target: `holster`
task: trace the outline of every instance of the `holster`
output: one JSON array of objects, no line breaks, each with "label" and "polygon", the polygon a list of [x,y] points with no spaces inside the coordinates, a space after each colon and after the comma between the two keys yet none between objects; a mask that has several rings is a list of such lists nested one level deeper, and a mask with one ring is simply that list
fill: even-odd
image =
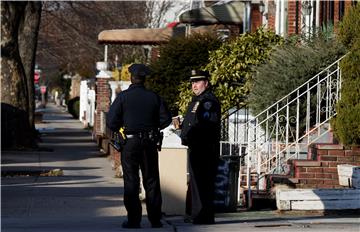
[{"label": "holster", "polygon": [[157,146],[158,151],[161,151],[162,142],[163,138],[163,132],[162,132],[159,130],[155,131],[151,131],[149,136],[150,140],[156,144]]},{"label": "holster", "polygon": [[157,147],[158,151],[161,151],[162,144],[163,138],[163,132],[159,131],[158,134],[159,137],[157,143]]},{"label": "holster", "polygon": [[114,132],[113,134],[113,138],[111,142],[111,143],[113,146],[117,151],[121,151],[121,148],[126,144],[126,140],[127,140],[126,136],[123,131],[124,130],[119,130],[119,132]]}]

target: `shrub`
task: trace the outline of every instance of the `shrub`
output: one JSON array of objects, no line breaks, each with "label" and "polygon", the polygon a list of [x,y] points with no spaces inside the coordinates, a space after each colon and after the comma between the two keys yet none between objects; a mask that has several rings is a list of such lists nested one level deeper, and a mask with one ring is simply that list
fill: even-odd
[{"label": "shrub", "polygon": [[147,79],[146,85],[153,90],[161,95],[168,104],[173,115],[178,115],[179,104],[175,103],[179,100],[179,95],[181,96],[182,87],[178,88],[185,83],[190,83],[189,80],[190,73],[192,69],[199,69],[203,67],[208,63],[209,51],[216,49],[221,45],[221,41],[214,35],[208,34],[202,35],[195,33],[187,38],[175,38],[168,41],[170,42],[159,47],[160,56],[157,60],[151,63],[150,67],[152,71],[151,77]]},{"label": "shrub", "polygon": [[342,144],[347,145],[360,145],[360,64],[360,43],[351,52],[341,63],[342,76],[343,78],[341,93],[341,98],[338,103],[336,107],[337,114],[336,118],[332,120],[332,124],[334,131],[335,136],[339,139]]},{"label": "shrub", "polygon": [[129,66],[131,66],[131,64],[126,64],[122,66],[120,77],[120,80],[125,81],[130,81],[131,77],[131,75],[129,71],[128,70]]},{"label": "shrub", "polygon": [[349,54],[343,59],[340,66],[342,73],[342,81],[341,98],[336,106],[337,116],[331,121],[335,136],[339,139],[342,144],[347,145],[360,145],[360,70],[360,5],[358,4],[348,12],[340,26],[339,37],[341,40],[350,50]]},{"label": "shrub", "polygon": [[360,4],[357,4],[349,10],[343,19],[340,24],[340,29],[338,35],[338,36],[340,40],[347,48],[351,48],[356,41],[357,40],[359,40],[360,36]]},{"label": "shrub", "polygon": [[[246,33],[235,38],[235,39],[224,44],[218,49],[210,53],[209,62],[205,68],[211,73],[211,83],[215,93],[221,102],[223,114],[225,113],[231,108],[237,106],[245,105],[245,100],[250,91],[250,83],[252,80],[254,67],[266,61],[270,53],[275,46],[282,43],[282,38],[274,33],[265,31],[261,28],[252,33]],[[182,101],[185,98],[181,98]]]},{"label": "shrub", "polygon": [[73,117],[77,119],[78,118],[79,118],[80,103],[80,99],[79,97],[75,97],[71,99],[70,99],[67,104],[68,106],[68,111]]},{"label": "shrub", "polygon": [[[333,38],[329,38],[320,33],[306,43],[300,43],[296,42],[285,43],[277,48],[270,57],[268,62],[256,68],[256,74],[252,83],[253,87],[248,99],[250,108],[254,116],[258,114],[282,98],[317,74],[344,54],[346,49]],[[306,100],[300,102],[300,108],[299,113],[300,123],[299,134],[301,135],[305,131],[306,107]],[[289,109],[289,115],[296,115],[296,105],[294,102]],[[316,99],[316,95],[311,97],[311,109],[315,109]],[[290,122],[290,126],[293,133],[297,130],[295,120],[294,123]],[[316,113],[311,111],[311,124],[315,123],[316,118],[312,114]],[[284,112],[280,112],[280,115],[287,115],[284,108]],[[297,96],[291,96],[291,98]]]}]

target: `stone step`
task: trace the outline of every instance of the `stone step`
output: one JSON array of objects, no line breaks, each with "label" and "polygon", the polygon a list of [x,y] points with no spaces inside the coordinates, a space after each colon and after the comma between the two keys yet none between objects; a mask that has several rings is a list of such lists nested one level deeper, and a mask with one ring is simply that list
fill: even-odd
[{"label": "stone step", "polygon": [[351,209],[360,209],[360,203],[359,199],[360,193],[360,189],[278,189],[276,192],[276,198],[277,208],[280,210],[328,210]]},{"label": "stone step", "polygon": [[313,145],[313,147],[318,149],[321,150],[343,150],[344,148],[344,146],[340,144],[324,143],[317,143]]},{"label": "stone step", "polygon": [[320,161],[308,160],[291,160],[292,164],[296,167],[319,167],[321,166],[321,162]]},{"label": "stone step", "polygon": [[[298,183],[298,179],[293,177],[292,175],[288,175],[274,174],[270,174],[268,177],[270,181],[271,184],[284,184],[288,185],[293,186],[293,185]],[[267,187],[272,187],[270,186],[269,186]]]}]

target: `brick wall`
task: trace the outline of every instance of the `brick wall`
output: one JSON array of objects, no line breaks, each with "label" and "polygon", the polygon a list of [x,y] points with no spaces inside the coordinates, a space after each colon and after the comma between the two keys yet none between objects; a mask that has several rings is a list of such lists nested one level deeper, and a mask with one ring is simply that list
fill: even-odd
[{"label": "brick wall", "polygon": [[[330,17],[330,5],[334,6],[332,11],[334,16],[334,22],[331,22],[337,27],[339,20],[339,10],[341,2],[344,2],[344,14],[348,13],[347,12],[353,4],[353,1],[336,0],[332,1],[320,1],[319,12],[319,17],[320,27],[324,23],[329,23]],[[302,15],[301,8],[301,1],[288,1],[288,12],[287,10],[288,18],[288,26],[287,31],[288,35],[296,33],[296,20],[298,21],[298,33],[301,33],[301,13]],[[274,0],[268,0],[268,29],[275,31],[275,27],[276,7],[280,7],[275,5]],[[298,20],[296,17],[296,12],[298,12]]]},{"label": "brick wall", "polygon": [[101,112],[106,112],[108,111],[110,106],[111,90],[109,84],[108,85],[109,78],[97,78],[96,85],[96,103],[95,124],[95,135],[102,135],[101,128]]},{"label": "brick wall", "polygon": [[159,47],[152,47],[151,50],[150,57],[151,61],[155,61],[159,58],[160,54],[159,53]]},{"label": "brick wall", "polygon": [[360,147],[356,147],[350,150],[345,149],[340,145],[324,145],[318,144],[311,148],[311,155],[311,159],[305,160],[291,160],[290,162],[293,167],[295,181],[295,186],[298,188],[345,188],[339,185],[338,174],[337,169],[337,165],[342,164],[349,164],[357,166],[360,166]]},{"label": "brick wall", "polygon": [[[300,32],[301,29],[300,28],[301,23],[300,16],[301,4],[297,1],[289,1],[288,4],[288,35],[297,33],[295,32]],[[296,20],[297,20],[297,23],[298,27],[296,31],[296,27]],[[295,18],[298,11],[298,19]],[[295,6],[299,5],[298,6],[298,7]]]},{"label": "brick wall", "polygon": [[[103,112],[108,112],[111,104],[111,89],[109,83],[112,79],[108,77],[97,77],[96,86],[96,105],[95,118],[94,133],[96,137],[97,143],[102,153],[107,156],[111,163],[112,168],[115,172],[115,177],[121,177],[122,173],[120,157],[120,153],[114,149],[110,142],[111,138],[111,133],[110,129],[105,129],[104,133],[101,128],[102,119],[101,115],[106,116]],[[103,121],[106,122],[106,120]]]},{"label": "brick wall", "polygon": [[251,11],[251,32],[253,32],[262,25],[262,15],[259,10],[259,5],[257,4],[252,4]]},{"label": "brick wall", "polygon": [[109,153],[110,153],[109,157],[111,164],[112,168],[115,172],[115,176],[118,177],[122,177],[121,160],[120,161],[121,153],[116,150],[115,150],[113,146],[110,146],[109,149],[110,149]]}]

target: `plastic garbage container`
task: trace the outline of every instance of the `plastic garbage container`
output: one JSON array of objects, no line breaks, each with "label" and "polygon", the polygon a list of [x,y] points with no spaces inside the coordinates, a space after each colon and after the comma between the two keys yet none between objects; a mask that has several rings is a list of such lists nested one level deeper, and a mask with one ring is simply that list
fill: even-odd
[{"label": "plastic garbage container", "polygon": [[214,203],[216,212],[233,212],[237,210],[238,180],[239,172],[240,156],[225,156],[220,158],[220,161],[218,167],[218,172],[216,176],[215,185],[215,196]]}]

